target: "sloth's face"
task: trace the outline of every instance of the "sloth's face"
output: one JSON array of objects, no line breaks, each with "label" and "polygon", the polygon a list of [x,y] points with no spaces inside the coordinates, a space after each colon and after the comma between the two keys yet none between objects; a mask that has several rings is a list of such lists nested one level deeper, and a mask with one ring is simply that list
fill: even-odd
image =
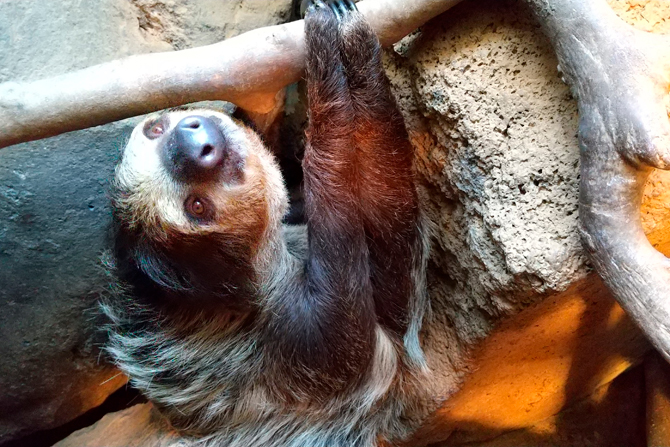
[{"label": "sloth's face", "polygon": [[193,109],[164,112],[152,115],[136,126],[124,151],[115,176],[116,206],[124,212],[124,217],[129,224],[140,223],[155,225],[155,230],[168,228],[185,233],[234,230],[266,215],[268,182],[275,183],[279,174],[276,165],[255,132],[223,113],[205,109]]},{"label": "sloth's face", "polygon": [[234,270],[232,263],[253,265],[254,257],[269,228],[278,225],[286,206],[286,195],[281,175],[275,162],[255,132],[223,113],[205,109],[166,111],[149,117],[134,129],[116,170],[113,189],[113,202],[115,221],[125,245],[123,257],[140,267],[157,282],[178,287],[210,287],[224,272]]}]

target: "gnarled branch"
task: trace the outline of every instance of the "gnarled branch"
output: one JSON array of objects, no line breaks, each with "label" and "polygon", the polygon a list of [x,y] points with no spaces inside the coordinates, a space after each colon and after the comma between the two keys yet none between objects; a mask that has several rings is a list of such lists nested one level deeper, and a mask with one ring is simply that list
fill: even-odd
[{"label": "gnarled branch", "polygon": [[[304,68],[304,44],[303,21],[257,29],[216,44],[182,51],[134,56],[36,82],[22,83],[9,82],[0,84],[0,147],[51,136],[166,108],[203,100],[226,100],[254,113],[264,113],[273,109],[277,93],[285,86],[299,79]],[[384,45],[390,45],[430,19],[457,4],[460,0],[377,0],[358,2],[358,7],[372,25]]]},{"label": "gnarled branch", "polygon": [[655,35],[636,30],[619,19],[604,0],[527,0],[537,15],[555,48],[565,81],[570,85],[578,101],[579,113],[579,138],[581,154],[580,215],[583,241],[595,268],[620,304],[636,322],[666,359],[670,360],[670,260],[654,249],[645,237],[640,220],[640,203],[646,179],[653,168],[670,169],[670,125],[665,99],[670,89],[670,36]]}]

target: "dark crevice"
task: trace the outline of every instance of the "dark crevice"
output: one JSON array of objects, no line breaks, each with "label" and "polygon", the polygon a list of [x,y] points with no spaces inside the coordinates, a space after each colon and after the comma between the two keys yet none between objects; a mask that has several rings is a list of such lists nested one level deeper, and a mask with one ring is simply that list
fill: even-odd
[{"label": "dark crevice", "polygon": [[146,399],[136,390],[127,386],[126,385],[109,396],[100,406],[90,410],[77,418],[63,425],[53,429],[39,431],[18,439],[6,442],[0,444],[0,447],[50,447],[56,443],[64,439],[74,432],[81,429],[88,427],[94,424],[107,414],[122,410],[136,404],[146,402]]}]

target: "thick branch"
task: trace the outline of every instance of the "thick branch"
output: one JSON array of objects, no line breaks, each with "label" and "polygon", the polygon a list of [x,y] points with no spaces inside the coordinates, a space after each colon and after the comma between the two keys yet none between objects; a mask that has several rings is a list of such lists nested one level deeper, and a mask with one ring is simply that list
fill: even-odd
[{"label": "thick branch", "polygon": [[603,0],[527,0],[536,13],[555,47],[563,75],[578,100],[580,118],[579,135],[581,156],[580,217],[584,242],[596,269],[620,304],[638,324],[661,353],[670,361],[670,260],[655,250],[646,239],[640,222],[640,203],[646,178],[653,167],[670,169],[670,124],[664,99],[670,90],[670,36],[653,35],[636,30],[620,20]]},{"label": "thick branch", "polygon": [[[266,113],[274,107],[276,94],[285,86],[299,79],[303,71],[305,52],[302,20],[288,24],[261,28],[213,45],[175,52],[140,55],[98,65],[82,70],[56,77],[28,83],[0,83],[0,147],[89,127],[165,108],[203,100],[226,100],[254,113]],[[359,10],[368,18],[384,45],[390,45],[430,19],[457,4],[460,0],[369,0],[358,3]]]}]

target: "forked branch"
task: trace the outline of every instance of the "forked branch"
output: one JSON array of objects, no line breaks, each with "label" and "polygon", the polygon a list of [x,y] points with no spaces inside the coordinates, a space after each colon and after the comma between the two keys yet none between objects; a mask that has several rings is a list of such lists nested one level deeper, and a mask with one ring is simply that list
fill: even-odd
[{"label": "forked branch", "polygon": [[636,30],[619,19],[604,0],[527,0],[539,19],[555,48],[563,75],[578,101],[579,113],[579,138],[581,153],[580,213],[583,241],[595,267],[619,303],[637,323],[660,352],[670,361],[670,260],[654,249],[645,236],[640,221],[640,205],[646,179],[653,168],[670,169],[670,124],[665,99],[670,91],[670,36],[655,35]]},{"label": "forked branch", "polygon": [[[106,63],[60,76],[29,83],[6,82],[0,85],[0,148],[10,145],[98,125],[137,115],[201,100],[228,100],[253,113],[266,113],[274,108],[276,95],[285,86],[299,79],[303,71],[305,56],[303,22],[297,21],[287,24],[261,28],[213,45],[175,52],[140,55]],[[369,0],[358,3],[358,7],[372,25],[384,45],[390,45],[427,21],[450,8],[462,0]]]}]

